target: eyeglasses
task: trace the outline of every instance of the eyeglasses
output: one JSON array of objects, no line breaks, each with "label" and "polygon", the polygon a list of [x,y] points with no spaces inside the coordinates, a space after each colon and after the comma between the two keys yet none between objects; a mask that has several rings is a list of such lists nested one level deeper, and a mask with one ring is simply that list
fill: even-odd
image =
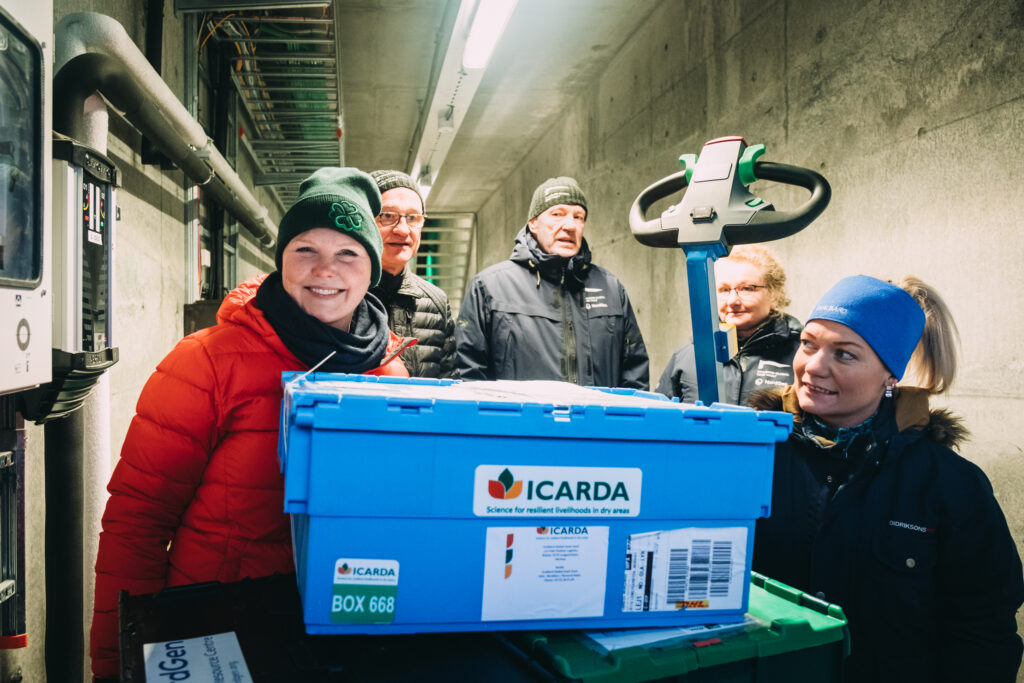
[{"label": "eyeglasses", "polygon": [[723,285],[718,287],[716,295],[720,298],[728,298],[733,291],[742,300],[747,300],[755,296],[760,289],[767,289],[767,286],[759,285],[746,284],[733,287]]},{"label": "eyeglasses", "polygon": [[383,211],[377,216],[377,221],[381,227],[391,227],[397,225],[403,217],[411,229],[422,228],[425,223],[426,216],[418,213],[406,214],[402,214],[397,212]]}]

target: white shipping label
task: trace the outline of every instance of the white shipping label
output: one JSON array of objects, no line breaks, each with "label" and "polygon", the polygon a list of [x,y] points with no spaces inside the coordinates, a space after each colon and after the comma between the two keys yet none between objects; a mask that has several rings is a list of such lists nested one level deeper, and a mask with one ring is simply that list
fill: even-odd
[{"label": "white shipping label", "polygon": [[641,505],[642,469],[635,468],[479,465],[475,470],[474,481],[473,511],[476,516],[505,517],[602,517],[621,518],[639,516]]},{"label": "white shipping label", "polygon": [[491,527],[487,528],[481,620],[486,621],[596,617],[603,616],[607,564],[608,526],[575,525],[544,527]]},{"label": "white shipping label", "polygon": [[688,528],[635,534],[628,537],[623,604],[623,612],[670,611],[689,609],[742,609],[746,562],[747,530],[744,526],[720,528]]},{"label": "white shipping label", "polygon": [[192,683],[252,683],[252,678],[244,660],[235,632],[228,632],[193,638],[143,644],[146,681],[188,681]]}]

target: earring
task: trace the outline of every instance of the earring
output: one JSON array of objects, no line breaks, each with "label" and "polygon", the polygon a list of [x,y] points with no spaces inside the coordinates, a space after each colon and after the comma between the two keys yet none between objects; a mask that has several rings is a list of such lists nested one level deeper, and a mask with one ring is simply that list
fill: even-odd
[{"label": "earring", "polygon": [[895,383],[887,383],[885,387],[885,392],[884,394],[885,398],[893,398],[893,390],[895,386]]}]

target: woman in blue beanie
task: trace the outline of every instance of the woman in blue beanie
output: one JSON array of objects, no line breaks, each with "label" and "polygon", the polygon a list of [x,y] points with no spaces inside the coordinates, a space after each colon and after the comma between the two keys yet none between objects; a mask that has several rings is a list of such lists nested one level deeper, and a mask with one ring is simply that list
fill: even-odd
[{"label": "woman in blue beanie", "polygon": [[[951,450],[968,435],[960,420],[945,409],[929,409],[929,395],[947,391],[956,370],[956,328],[941,298],[923,282],[909,277],[897,286],[865,275],[842,279],[819,301],[808,318],[794,362],[794,385],[755,394],[750,404],[761,410],[786,410],[794,414],[793,434],[776,448],[771,517],[757,522],[753,569],[844,608],[850,626],[851,652],[846,669],[850,681],[1015,681],[1023,650],[1014,615],[1024,599],[1024,581],[1018,552],[985,473]],[[906,373],[919,386],[896,386]]]}]

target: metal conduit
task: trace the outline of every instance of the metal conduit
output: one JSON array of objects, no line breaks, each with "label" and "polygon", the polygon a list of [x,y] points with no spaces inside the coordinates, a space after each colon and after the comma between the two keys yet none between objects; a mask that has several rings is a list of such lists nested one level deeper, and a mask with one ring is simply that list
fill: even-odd
[{"label": "metal conduit", "polygon": [[266,248],[274,245],[277,228],[269,218],[267,209],[257,200],[203,130],[148,62],[117,21],[105,15],[85,12],[66,15],[55,28],[55,65],[53,129],[80,141],[85,135],[83,104],[92,93],[98,92],[117,109],[194,182],[234,217]]}]

